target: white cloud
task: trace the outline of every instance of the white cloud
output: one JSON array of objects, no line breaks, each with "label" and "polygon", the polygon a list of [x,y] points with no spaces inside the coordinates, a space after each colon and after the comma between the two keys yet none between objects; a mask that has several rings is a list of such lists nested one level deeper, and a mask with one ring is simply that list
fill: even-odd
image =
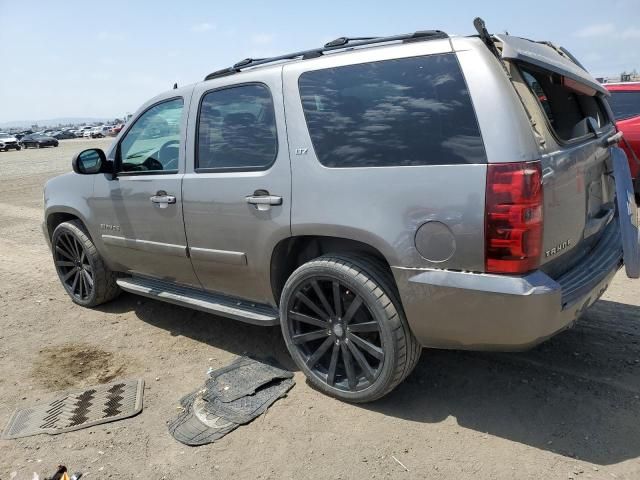
[{"label": "white cloud", "polygon": [[616,29],[614,24],[610,23],[604,24],[596,24],[588,26],[576,32],[575,36],[583,38],[596,37],[613,34]]},{"label": "white cloud", "polygon": [[620,38],[631,39],[636,39],[640,38],[640,28],[631,27],[624,30],[619,34]]},{"label": "white cloud", "polygon": [[274,35],[272,34],[264,33],[260,33],[252,36],[251,39],[252,43],[256,44],[257,45],[266,45],[272,43],[274,39]]},{"label": "white cloud", "polygon": [[202,23],[198,24],[192,26],[191,30],[194,32],[201,33],[209,31],[215,28],[213,24],[204,22],[206,23]]}]

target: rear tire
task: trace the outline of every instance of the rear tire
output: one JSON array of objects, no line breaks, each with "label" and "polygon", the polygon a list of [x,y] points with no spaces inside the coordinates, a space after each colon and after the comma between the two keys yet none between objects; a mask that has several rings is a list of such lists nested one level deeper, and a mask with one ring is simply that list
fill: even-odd
[{"label": "rear tire", "polygon": [[67,293],[75,303],[85,307],[93,307],[109,301],[117,297],[121,291],[116,282],[118,275],[107,267],[88,234],[83,224],[77,220],[60,223],[54,230],[51,241],[54,264],[60,280]]},{"label": "rear tire", "polygon": [[422,349],[408,326],[392,277],[380,263],[370,258],[336,254],[322,256],[299,267],[288,279],[283,289],[280,305],[281,326],[285,342],[293,359],[314,387],[326,394],[345,401],[359,403],[374,401],[389,393],[410,374],[419,359]]}]

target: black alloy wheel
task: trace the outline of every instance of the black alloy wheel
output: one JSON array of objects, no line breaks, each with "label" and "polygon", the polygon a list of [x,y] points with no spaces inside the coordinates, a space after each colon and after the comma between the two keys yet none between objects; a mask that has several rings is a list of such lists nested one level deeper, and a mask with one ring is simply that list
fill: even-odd
[{"label": "black alloy wheel", "polygon": [[54,247],[54,262],[60,278],[65,288],[70,295],[81,302],[86,302],[92,297],[94,290],[94,271],[87,254],[81,242],[72,234],[68,232],[62,232],[56,239]]}]

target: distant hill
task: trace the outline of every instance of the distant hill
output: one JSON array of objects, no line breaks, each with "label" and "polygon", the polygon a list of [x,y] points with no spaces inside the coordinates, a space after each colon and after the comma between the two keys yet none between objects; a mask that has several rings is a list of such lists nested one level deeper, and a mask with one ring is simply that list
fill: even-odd
[{"label": "distant hill", "polygon": [[17,128],[29,128],[36,123],[40,127],[55,127],[59,125],[74,124],[88,124],[96,122],[106,122],[114,119],[112,118],[75,117],[60,117],[62,118],[57,118],[38,120],[25,120],[4,122],[0,122],[0,129]]}]

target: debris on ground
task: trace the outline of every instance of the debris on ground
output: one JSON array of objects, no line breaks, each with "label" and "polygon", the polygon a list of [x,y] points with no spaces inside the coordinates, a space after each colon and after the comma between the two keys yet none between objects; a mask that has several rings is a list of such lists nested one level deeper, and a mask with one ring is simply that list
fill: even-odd
[{"label": "debris on ground", "polygon": [[215,370],[210,370],[204,386],[180,400],[181,412],[168,426],[169,431],[174,438],[184,444],[194,446],[213,442],[234,430],[240,425],[248,423],[263,413],[277,400],[285,396],[295,383],[292,373],[277,366],[274,361],[263,362],[247,357],[239,357],[228,366]]}]

